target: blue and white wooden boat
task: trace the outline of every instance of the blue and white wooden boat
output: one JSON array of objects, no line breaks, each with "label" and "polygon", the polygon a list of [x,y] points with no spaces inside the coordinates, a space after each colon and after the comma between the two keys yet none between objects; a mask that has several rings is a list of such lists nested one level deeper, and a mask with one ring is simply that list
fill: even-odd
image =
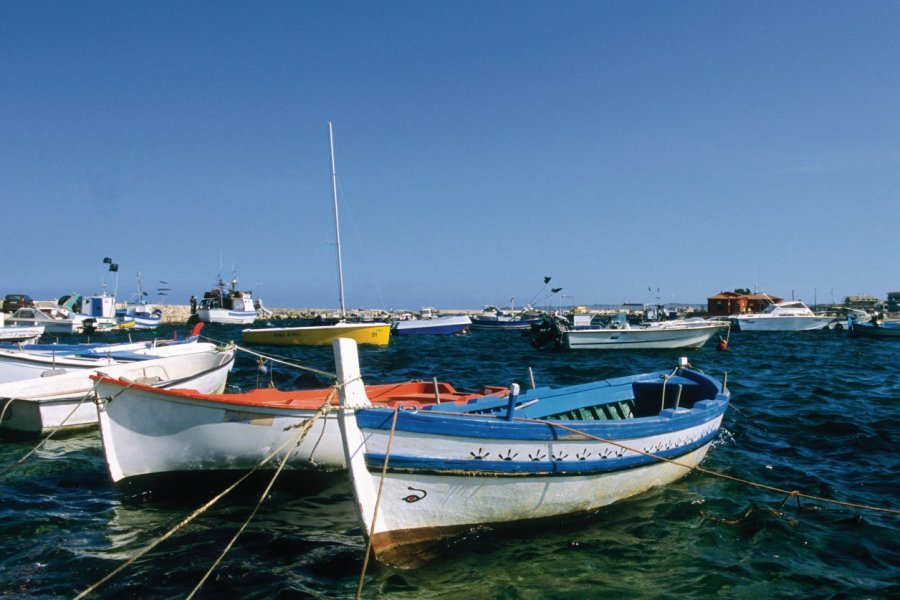
[{"label": "blue and white wooden boat", "polygon": [[443,404],[417,410],[374,408],[364,394],[355,343],[336,339],[335,350],[342,405],[340,416],[346,455],[362,527],[380,561],[397,566],[416,565],[439,541],[480,529],[585,513],[681,478],[700,463],[717,435],[731,395],[721,383],[689,366],[683,357],[675,369],[555,389],[539,388],[504,398],[487,398],[464,404]]},{"label": "blue and white wooden boat", "polygon": [[125,308],[116,310],[116,316],[118,324],[124,326],[130,326],[136,329],[155,329],[162,323],[162,310],[146,303],[129,303]]},{"label": "blue and white wooden boat", "polygon": [[423,308],[418,317],[414,318],[395,321],[392,325],[392,334],[397,335],[450,335],[467,332],[473,321],[466,315],[450,315],[436,316],[431,308]]},{"label": "blue and white wooden boat", "polygon": [[162,310],[154,306],[146,301],[147,293],[143,291],[142,286],[141,273],[137,272],[137,293],[121,308],[117,308],[115,312],[117,324],[121,327],[128,327],[136,329],[155,329],[162,323]]},{"label": "blue and white wooden boat", "polygon": [[849,337],[856,337],[882,338],[891,339],[900,339],[900,321],[892,320],[879,320],[875,319],[863,322],[856,318],[851,313],[848,317],[847,325]]}]

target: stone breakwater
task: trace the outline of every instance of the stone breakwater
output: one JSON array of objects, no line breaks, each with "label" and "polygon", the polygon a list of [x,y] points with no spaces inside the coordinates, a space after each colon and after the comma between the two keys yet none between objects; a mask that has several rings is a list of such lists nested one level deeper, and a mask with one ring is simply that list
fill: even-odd
[{"label": "stone breakwater", "polygon": [[[272,315],[264,318],[268,320],[286,320],[307,319],[319,317],[333,317],[338,315],[336,309],[314,308],[266,308]],[[163,324],[185,324],[190,319],[191,313],[189,305],[157,305],[162,311]],[[347,310],[348,318],[371,318],[380,320],[396,316],[395,312],[383,310]],[[441,310],[439,314],[477,314],[481,311],[463,310]]]}]

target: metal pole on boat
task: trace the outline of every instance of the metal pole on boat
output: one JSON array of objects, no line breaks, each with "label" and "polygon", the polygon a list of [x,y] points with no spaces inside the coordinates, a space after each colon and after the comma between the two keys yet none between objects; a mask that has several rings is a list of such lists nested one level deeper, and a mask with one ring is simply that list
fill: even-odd
[{"label": "metal pole on boat", "polygon": [[339,297],[341,318],[345,317],[344,289],[342,267],[342,263],[340,233],[338,203],[338,199],[336,183],[336,175],[335,160],[333,138],[333,127],[331,122],[328,122],[332,176],[333,198],[333,204],[335,223],[336,237],[337,257],[339,284]]},{"label": "metal pole on boat", "polygon": [[509,400],[507,413],[506,418],[507,421],[512,421],[515,406],[520,390],[520,386],[516,383],[512,383],[510,386]]},{"label": "metal pole on boat", "polygon": [[436,404],[441,402],[439,388],[438,381],[436,377],[433,377],[433,387],[435,400]]},{"label": "metal pole on boat", "polygon": [[536,386],[532,368],[528,367],[529,376],[530,380],[531,388],[535,390]]}]

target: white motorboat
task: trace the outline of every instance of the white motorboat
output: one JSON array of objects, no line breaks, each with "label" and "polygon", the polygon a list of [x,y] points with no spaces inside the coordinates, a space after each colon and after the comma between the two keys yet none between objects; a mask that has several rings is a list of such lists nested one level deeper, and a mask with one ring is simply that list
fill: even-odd
[{"label": "white motorboat", "polygon": [[569,327],[567,321],[559,317],[547,317],[542,324],[532,329],[531,340],[533,345],[540,347],[549,342],[555,342],[557,347],[573,350],[589,349],[618,350],[656,350],[700,348],[721,329],[730,326],[727,321],[696,319],[679,319],[635,325],[629,324],[623,315],[618,315],[603,327]]},{"label": "white motorboat", "polygon": [[46,311],[35,307],[18,309],[5,319],[7,323],[15,325],[38,326],[43,326],[46,334],[78,334],[84,331],[84,317],[71,312],[62,307],[50,309]]},{"label": "white motorboat", "polygon": [[468,315],[448,315],[440,316],[430,307],[424,307],[418,316],[396,321],[392,324],[392,333],[396,335],[448,335],[466,332],[473,323]]},{"label": "white motorboat", "polygon": [[17,324],[5,325],[5,314],[0,311],[0,342],[5,343],[20,343],[24,344],[36,342],[39,337],[44,333],[45,328],[41,325],[27,325]]},{"label": "white motorboat", "polygon": [[731,324],[739,331],[803,331],[823,329],[836,319],[831,316],[817,315],[801,301],[786,301],[768,305],[762,313],[748,314],[741,314],[730,317]]},{"label": "white motorboat", "polygon": [[235,350],[233,346],[222,348],[207,343],[182,345],[181,353],[137,362],[102,365],[51,376],[0,384],[0,431],[22,436],[37,436],[59,429],[74,429],[97,425],[97,409],[94,402],[94,387],[90,375],[100,374],[121,380],[155,387],[195,389],[205,393],[220,393],[224,388],[228,373],[233,366]]},{"label": "white motorboat", "polygon": [[164,356],[171,356],[198,351],[197,338],[195,336],[186,340],[154,341],[99,345],[57,344],[26,346],[11,348],[0,348],[0,384],[10,382],[36,378],[44,378],[75,370],[90,370],[104,367],[121,362],[130,362]]}]

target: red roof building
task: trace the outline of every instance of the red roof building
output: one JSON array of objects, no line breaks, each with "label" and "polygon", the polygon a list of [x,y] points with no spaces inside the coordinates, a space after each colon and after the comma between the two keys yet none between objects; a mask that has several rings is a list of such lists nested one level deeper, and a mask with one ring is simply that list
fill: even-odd
[{"label": "red roof building", "polygon": [[735,292],[723,291],[716,295],[708,297],[708,314],[711,316],[726,316],[745,313],[755,313],[762,312],[768,304],[783,302],[782,298],[777,297],[765,294],[743,294]]}]

